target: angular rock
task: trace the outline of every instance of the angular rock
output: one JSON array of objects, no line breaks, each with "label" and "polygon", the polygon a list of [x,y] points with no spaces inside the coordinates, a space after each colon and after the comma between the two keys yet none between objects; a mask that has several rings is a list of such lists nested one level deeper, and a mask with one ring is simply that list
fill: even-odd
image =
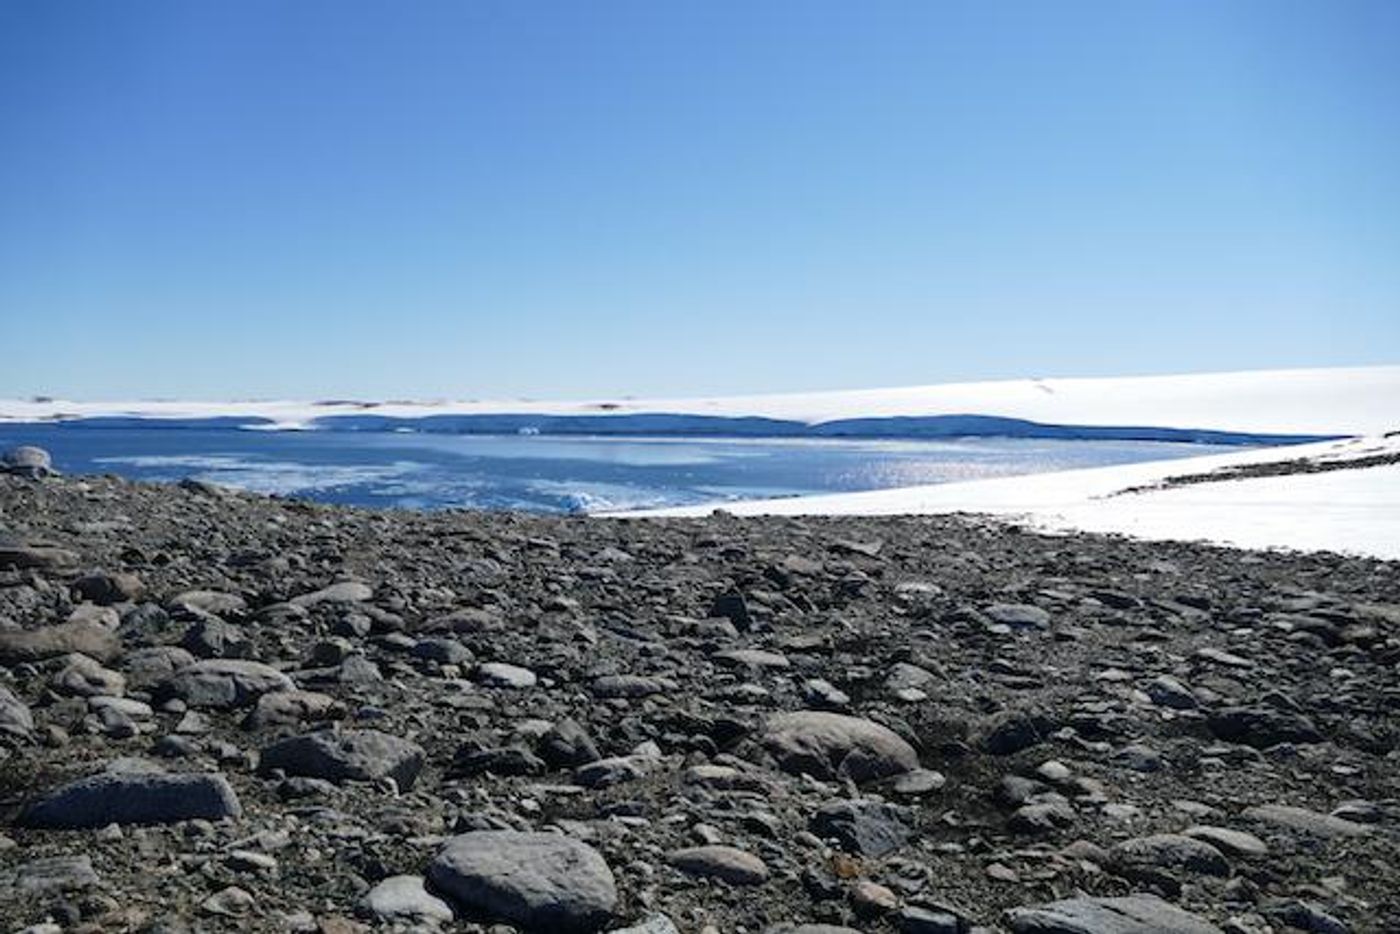
[{"label": "angular rock", "polygon": [[348,713],[345,705],[329,695],[312,691],[290,690],[263,694],[258,700],[245,725],[252,729],[260,729],[272,726],[293,726],[306,722],[317,722],[341,719]]},{"label": "angular rock", "polygon": [[966,934],[968,926],[964,920],[952,912],[916,906],[908,906],[899,913],[898,922],[900,934]]},{"label": "angular rock", "polygon": [[919,767],[917,752],[893,730],[869,720],[823,711],[805,711],[773,715],[765,724],[761,742],[783,770],[794,774],[807,773],[825,781],[845,775],[857,782],[871,781],[910,772]]},{"label": "angular rock", "polygon": [[1305,744],[1321,742],[1322,738],[1310,719],[1301,714],[1261,705],[1260,706],[1227,708],[1209,715],[1207,724],[1212,733],[1221,740],[1245,744],[1258,748],[1265,748],[1283,743]]},{"label": "angular rock", "polygon": [[197,620],[187,629],[180,644],[195,656],[206,659],[219,658],[240,659],[247,658],[252,650],[248,639],[239,627],[218,617],[210,617]]},{"label": "angular rock", "polygon": [[662,761],[653,756],[639,755],[629,755],[601,759],[579,766],[574,773],[574,781],[583,787],[598,789],[605,788],[642,778],[651,772]]},{"label": "angular rock", "polygon": [[126,676],[128,687],[134,690],[147,690],[153,688],[166,680],[177,671],[196,663],[196,659],[186,650],[177,646],[154,646],[135,650],[126,654],[122,661],[122,668]]},{"label": "angular rock", "polygon": [[557,768],[571,768],[598,760],[601,756],[592,739],[580,724],[568,717],[554,724],[538,741],[537,750],[542,759],[551,766]]},{"label": "angular rock", "polygon": [[1302,931],[1311,934],[1352,934],[1351,927],[1316,904],[1294,898],[1275,898],[1268,900],[1260,906],[1260,913],[1269,919],[1290,930]]},{"label": "angular rock", "polygon": [[746,601],[743,595],[737,592],[729,592],[716,596],[711,605],[707,615],[711,618],[726,618],[740,631],[747,631],[753,628],[753,620]]},{"label": "angular rock", "polygon": [[1198,701],[1193,691],[1175,678],[1168,675],[1163,675],[1156,678],[1145,687],[1144,692],[1156,705],[1177,710],[1190,710],[1198,707]]},{"label": "angular rock", "polygon": [[1010,755],[1039,744],[1052,732],[1052,725],[1047,717],[1037,711],[1009,710],[992,716],[984,727],[980,744],[985,751],[993,755]]},{"label": "angular rock", "polygon": [[431,863],[426,874],[436,888],[461,905],[471,915],[509,923],[531,931],[590,932],[599,930],[612,918],[618,899],[614,877],[603,857],[590,846],[561,835],[538,832],[476,831],[452,838]]},{"label": "angular rock", "polygon": [[846,852],[869,857],[880,857],[899,849],[912,838],[913,832],[907,808],[872,800],[857,799],[835,801],[821,806],[809,823],[809,829],[820,837],[835,839]]},{"label": "angular rock", "polygon": [[27,705],[7,687],[0,685],[0,733],[23,739],[30,737],[34,728],[33,716]]},{"label": "angular rock", "polygon": [[1072,806],[1058,795],[1048,796],[1052,800],[1038,800],[1023,805],[1016,809],[1008,820],[1008,828],[1017,833],[1031,835],[1046,834],[1073,825],[1077,816]]},{"label": "angular rock", "polygon": [[420,640],[414,644],[411,654],[415,657],[434,662],[440,665],[464,665],[474,661],[474,655],[468,647],[456,639],[441,637],[428,637]]},{"label": "angular rock", "polygon": [[341,732],[326,730],[292,737],[272,743],[261,751],[259,769],[263,774],[279,769],[287,775],[326,779],[337,783],[345,781],[373,781],[392,777],[401,792],[410,790],[423,766],[426,753],[416,743],[374,730],[349,730]]},{"label": "angular rock", "polygon": [[146,824],[169,823],[197,818],[214,819],[241,816],[242,810],[236,795],[224,776],[217,773],[192,773],[174,774],[146,771],[108,771],[69,783],[48,792],[24,809],[17,821],[21,826],[61,829],[104,827],[108,824]]},{"label": "angular rock", "polygon": [[160,693],[179,698],[193,707],[222,708],[234,708],[252,705],[260,696],[271,692],[292,690],[296,686],[285,674],[260,662],[230,659],[211,659],[197,662],[175,672],[160,685]]},{"label": "angular rock", "polygon": [[96,573],[80,577],[72,586],[73,593],[79,600],[92,602],[103,606],[139,600],[145,594],[145,587],[136,575],[129,573]]}]

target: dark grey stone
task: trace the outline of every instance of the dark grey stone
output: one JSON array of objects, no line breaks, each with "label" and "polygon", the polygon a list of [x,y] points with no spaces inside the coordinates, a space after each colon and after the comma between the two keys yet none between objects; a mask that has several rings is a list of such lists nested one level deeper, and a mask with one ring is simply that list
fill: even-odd
[{"label": "dark grey stone", "polygon": [[172,774],[158,772],[122,771],[100,773],[59,787],[45,794],[22,812],[17,822],[23,826],[46,828],[94,828],[111,824],[149,824],[168,823],[197,818],[213,819],[241,816],[242,810],[236,795],[224,776],[216,773],[194,773]]},{"label": "dark grey stone", "polygon": [[288,775],[327,779],[334,782],[353,781],[373,781],[384,778],[393,778],[401,792],[411,789],[424,763],[424,750],[414,742],[374,730],[349,730],[342,732],[325,730],[276,741],[261,751],[259,768],[264,774],[278,769]]}]

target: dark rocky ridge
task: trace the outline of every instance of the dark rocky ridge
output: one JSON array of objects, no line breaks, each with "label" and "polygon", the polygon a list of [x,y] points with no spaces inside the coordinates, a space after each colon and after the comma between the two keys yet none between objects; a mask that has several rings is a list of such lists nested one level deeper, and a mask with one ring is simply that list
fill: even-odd
[{"label": "dark rocky ridge", "polygon": [[[954,518],[624,520],[346,510],[189,487],[142,486],[110,478],[30,479],[0,476],[0,922],[9,930],[48,921],[70,930],[477,930],[509,920],[541,930],[616,927],[732,931],[821,922],[866,931],[1168,931],[1397,930],[1400,915],[1400,564],[1324,555],[1267,554],[1086,536],[1042,537],[1001,524]],[[23,818],[74,789],[144,789],[129,823],[65,830]],[[217,776],[187,781],[216,792],[198,807],[159,809],[177,783],[149,777],[153,769]]]}]

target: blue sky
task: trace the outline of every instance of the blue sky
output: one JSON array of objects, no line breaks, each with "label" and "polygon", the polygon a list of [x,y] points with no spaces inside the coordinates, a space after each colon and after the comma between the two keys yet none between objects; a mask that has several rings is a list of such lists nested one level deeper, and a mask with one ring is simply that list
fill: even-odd
[{"label": "blue sky", "polygon": [[80,397],[571,396],[840,388],[1033,375],[1086,375],[1397,362],[1400,341],[1400,2],[797,2],[474,2],[6,0],[0,9],[0,394]]}]

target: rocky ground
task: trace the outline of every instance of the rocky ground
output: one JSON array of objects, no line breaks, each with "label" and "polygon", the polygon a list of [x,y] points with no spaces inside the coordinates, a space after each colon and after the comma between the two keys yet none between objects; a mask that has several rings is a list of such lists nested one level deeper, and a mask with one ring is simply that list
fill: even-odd
[{"label": "rocky ground", "polygon": [[0,915],[6,930],[260,930],[813,931],[1225,932],[1400,931],[1400,565],[1326,555],[1265,554],[1084,536],[1047,537],[962,518],[626,520],[358,511],[228,493],[195,484],[165,487],[31,474],[0,477]]}]

